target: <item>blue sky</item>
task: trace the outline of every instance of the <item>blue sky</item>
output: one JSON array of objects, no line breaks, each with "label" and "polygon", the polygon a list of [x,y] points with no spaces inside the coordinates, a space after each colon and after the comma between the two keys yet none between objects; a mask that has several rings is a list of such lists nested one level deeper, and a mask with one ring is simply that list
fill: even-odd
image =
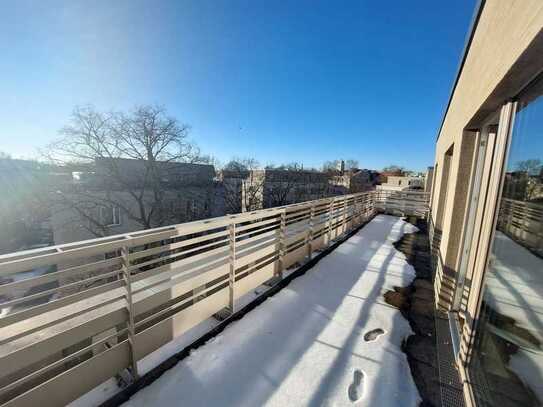
[{"label": "blue sky", "polygon": [[2,98],[0,113],[0,150],[22,157],[36,156],[36,150],[55,138],[59,129],[66,123],[74,106],[90,104],[102,110],[125,110],[139,104],[160,104],[181,121],[192,126],[191,138],[206,152],[224,162],[234,155],[254,157],[264,164],[298,161],[307,166],[319,166],[325,160],[355,158],[363,167],[379,169],[388,164],[398,164],[413,169],[422,169],[432,164],[435,138],[460,57],[475,1],[340,1],[137,1],[72,1],[13,1],[0,3],[0,48],[0,94]]}]

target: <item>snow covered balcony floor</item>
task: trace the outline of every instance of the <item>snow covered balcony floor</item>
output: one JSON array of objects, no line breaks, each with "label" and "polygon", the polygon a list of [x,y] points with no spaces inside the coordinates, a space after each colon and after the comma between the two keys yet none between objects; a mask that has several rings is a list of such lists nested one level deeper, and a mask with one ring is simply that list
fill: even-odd
[{"label": "snow covered balcony floor", "polygon": [[406,286],[415,278],[415,271],[407,262],[404,255],[392,246],[406,233],[413,233],[417,228],[397,217],[380,214],[358,232],[321,260],[317,265],[239,320],[229,325],[225,330],[133,396],[125,406],[173,405],[200,406],[218,405],[225,406],[345,405],[380,406],[416,406],[421,401],[405,355],[401,349],[402,341],[412,333],[409,324],[397,309],[384,302],[383,294],[395,286]]}]

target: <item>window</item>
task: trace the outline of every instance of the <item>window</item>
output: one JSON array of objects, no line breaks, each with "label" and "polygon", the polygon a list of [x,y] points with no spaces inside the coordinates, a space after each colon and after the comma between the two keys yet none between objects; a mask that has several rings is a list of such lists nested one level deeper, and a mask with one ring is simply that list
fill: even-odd
[{"label": "window", "polygon": [[478,405],[523,406],[534,406],[543,404],[543,166],[543,88],[541,80],[519,98],[511,136],[510,148],[505,166],[504,182],[488,266],[485,273],[481,310],[478,321],[472,359],[468,367]]},{"label": "window", "polygon": [[100,221],[102,225],[107,226],[116,226],[121,224],[120,212],[120,208],[115,205],[113,206],[107,206],[100,207]]},{"label": "window", "polygon": [[432,180],[432,184],[430,194],[430,207],[432,208],[433,206],[434,194],[438,172],[438,164],[437,161],[434,165]]},{"label": "window", "polygon": [[441,239],[442,227],[443,219],[444,215],[448,189],[449,179],[449,173],[454,149],[454,145],[451,145],[444,155],[443,162],[443,170],[441,176],[440,183],[440,187],[437,206],[437,212],[435,221],[434,238],[438,239],[437,246],[439,247]]}]

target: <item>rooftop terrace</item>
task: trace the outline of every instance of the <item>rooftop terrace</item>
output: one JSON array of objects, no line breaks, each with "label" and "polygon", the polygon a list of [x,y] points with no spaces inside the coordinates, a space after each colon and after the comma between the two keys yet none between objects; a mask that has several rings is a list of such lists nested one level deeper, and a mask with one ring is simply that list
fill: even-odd
[{"label": "rooftop terrace", "polygon": [[[7,405],[35,405],[46,398],[51,405],[64,405],[75,400],[78,405],[97,404],[127,385],[148,379],[151,370],[217,325],[228,323],[239,315],[238,311],[271,290],[283,290],[249,313],[128,402],[145,406],[149,400],[176,403],[181,400],[193,405],[206,405],[214,399],[225,405],[283,404],[288,399],[310,404],[347,404],[358,400],[385,405],[414,404],[420,399],[399,345],[410,333],[409,325],[398,310],[384,303],[383,290],[409,284],[415,273],[392,243],[416,228],[394,216],[375,215],[379,212],[425,216],[427,211],[426,193],[368,192],[253,212],[0,256],[0,271],[4,284],[0,285],[2,316],[0,320],[0,398]],[[317,265],[283,289],[283,281],[292,272]]]}]

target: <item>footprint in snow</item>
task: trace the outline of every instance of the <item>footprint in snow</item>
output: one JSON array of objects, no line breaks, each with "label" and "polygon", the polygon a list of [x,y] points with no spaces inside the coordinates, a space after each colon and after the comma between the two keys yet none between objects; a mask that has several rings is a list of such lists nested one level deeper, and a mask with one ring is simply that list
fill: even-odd
[{"label": "footprint in snow", "polygon": [[353,381],[350,385],[348,389],[348,394],[349,398],[352,402],[356,402],[362,398],[364,394],[364,374],[360,369],[356,369],[353,374]]},{"label": "footprint in snow", "polygon": [[374,329],[368,332],[364,335],[364,340],[367,342],[372,342],[385,333],[385,332],[383,329],[379,328],[375,329]]}]

